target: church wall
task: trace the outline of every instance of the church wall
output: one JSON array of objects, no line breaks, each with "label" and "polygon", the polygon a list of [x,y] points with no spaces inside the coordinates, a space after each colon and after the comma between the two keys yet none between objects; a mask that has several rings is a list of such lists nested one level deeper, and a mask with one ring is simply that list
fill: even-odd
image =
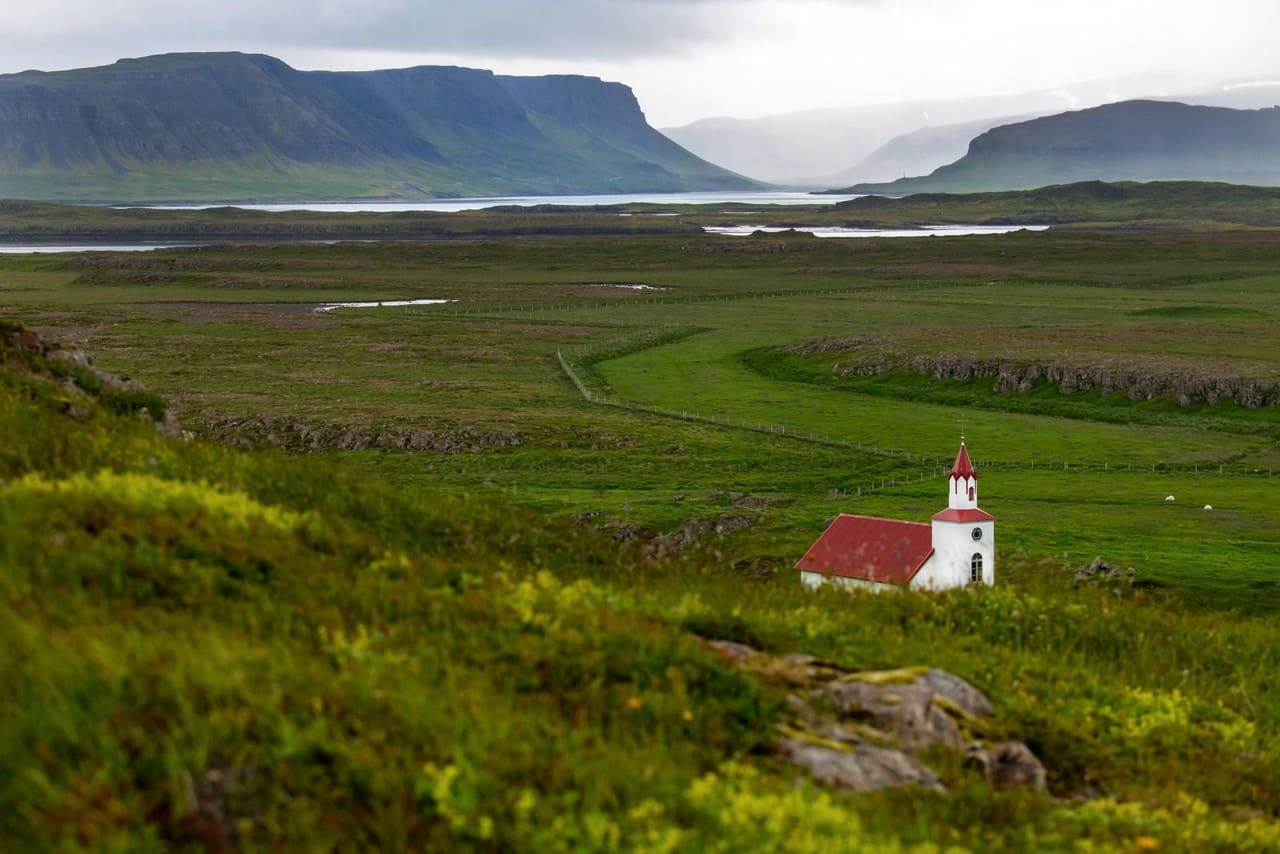
[{"label": "church wall", "polygon": [[926,561],[909,583],[909,588],[920,590],[940,589],[937,578],[938,566],[938,557],[935,551]]},{"label": "church wall", "polygon": [[[991,520],[971,523],[944,522],[935,520],[933,524],[933,542],[935,553],[929,563],[937,565],[932,575],[934,589],[946,589],[951,587],[966,586],[970,583],[970,571],[972,556],[976,553],[982,555],[983,573],[983,583],[990,585],[994,583],[995,560],[994,537],[994,524]],[[971,532],[976,528],[982,532],[981,539],[974,541]]]},{"label": "church wall", "polygon": [[850,590],[856,589],[874,592],[882,592],[898,589],[895,585],[837,576],[829,576],[822,573],[801,571],[801,579],[806,588],[813,590],[817,589],[827,582],[843,589]]}]

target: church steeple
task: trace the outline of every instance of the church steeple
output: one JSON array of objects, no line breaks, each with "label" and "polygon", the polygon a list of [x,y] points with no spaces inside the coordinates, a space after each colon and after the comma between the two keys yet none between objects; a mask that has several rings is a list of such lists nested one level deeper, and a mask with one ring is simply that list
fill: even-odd
[{"label": "church steeple", "polygon": [[976,509],[978,505],[976,489],[977,474],[969,457],[963,438],[949,477],[949,499],[948,506],[952,509]]},{"label": "church steeple", "polygon": [[979,583],[991,585],[995,577],[994,516],[978,508],[977,489],[977,474],[962,436],[960,445],[948,479],[949,493],[948,508],[932,516],[932,542],[936,553],[930,576],[921,579],[920,584],[931,584],[938,589]]},{"label": "church steeple", "polygon": [[955,477],[972,478],[976,479],[976,472],[970,460],[964,440],[962,439],[956,458],[951,471],[951,477]]}]

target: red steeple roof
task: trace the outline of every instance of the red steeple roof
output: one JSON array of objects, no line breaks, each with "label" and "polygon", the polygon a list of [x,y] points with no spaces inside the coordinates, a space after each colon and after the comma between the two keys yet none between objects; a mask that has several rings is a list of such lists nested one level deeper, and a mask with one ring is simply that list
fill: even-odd
[{"label": "red steeple roof", "polygon": [[949,508],[936,514],[931,518],[934,520],[951,522],[968,523],[995,520],[992,515],[978,508]]},{"label": "red steeple roof", "polygon": [[976,479],[976,472],[969,458],[965,444],[962,440],[955,462],[950,473],[951,478],[971,478]]}]

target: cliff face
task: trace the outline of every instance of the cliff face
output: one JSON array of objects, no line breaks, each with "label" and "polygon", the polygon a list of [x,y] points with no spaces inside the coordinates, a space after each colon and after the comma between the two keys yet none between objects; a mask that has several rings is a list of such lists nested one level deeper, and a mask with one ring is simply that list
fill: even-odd
[{"label": "cliff face", "polygon": [[966,156],[923,177],[909,178],[886,184],[862,184],[851,189],[862,192],[961,192],[1019,189],[1090,180],[1116,181],[1187,180],[1220,181],[1243,184],[1280,185],[1280,108],[1240,110],[1158,101],[1128,101],[997,127],[972,139]]},{"label": "cliff face", "polygon": [[369,72],[302,72],[270,57],[238,54],[182,54],[121,61],[110,66],[53,73],[33,72],[0,76],[0,194],[32,197],[129,199],[261,195],[430,195],[727,189],[752,186],[752,182],[696,158],[650,128],[628,87],[583,77],[510,78],[475,69],[428,67]]}]

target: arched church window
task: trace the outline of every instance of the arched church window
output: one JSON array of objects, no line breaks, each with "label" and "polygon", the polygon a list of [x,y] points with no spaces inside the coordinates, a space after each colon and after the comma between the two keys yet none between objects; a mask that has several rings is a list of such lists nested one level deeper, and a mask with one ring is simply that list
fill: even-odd
[{"label": "arched church window", "polygon": [[981,553],[974,553],[971,559],[971,565],[970,580],[972,584],[983,581],[983,561]]},{"label": "arched church window", "polygon": [[973,501],[975,500],[975,487],[971,486],[968,489],[968,500]]}]

